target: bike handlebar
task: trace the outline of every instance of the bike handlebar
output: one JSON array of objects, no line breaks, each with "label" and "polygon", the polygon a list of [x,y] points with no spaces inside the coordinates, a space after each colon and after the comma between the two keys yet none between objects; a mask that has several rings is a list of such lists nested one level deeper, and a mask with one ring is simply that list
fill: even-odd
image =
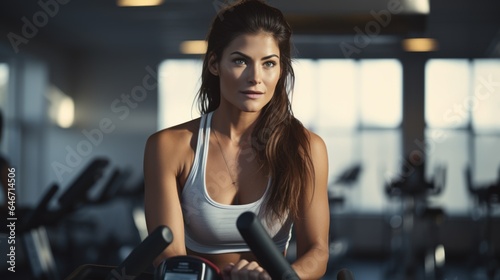
[{"label": "bike handlebar", "polygon": [[173,235],[170,229],[166,226],[159,226],[133,250],[127,258],[117,267],[110,272],[106,278],[106,280],[116,279],[116,275],[126,275],[127,279],[134,279],[150,266],[154,260],[173,240]]},{"label": "bike handlebar", "polygon": [[240,233],[264,269],[268,272],[272,279],[276,279],[299,280],[299,278],[295,272],[271,239],[253,212],[245,212],[239,216],[237,223],[237,227]]}]

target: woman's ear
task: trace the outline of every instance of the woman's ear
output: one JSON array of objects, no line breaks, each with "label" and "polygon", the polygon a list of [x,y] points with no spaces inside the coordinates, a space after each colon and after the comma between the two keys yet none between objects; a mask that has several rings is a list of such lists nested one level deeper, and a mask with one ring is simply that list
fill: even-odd
[{"label": "woman's ear", "polygon": [[216,56],[214,53],[211,53],[209,57],[208,66],[209,70],[214,76],[218,76],[219,74],[219,67]]}]

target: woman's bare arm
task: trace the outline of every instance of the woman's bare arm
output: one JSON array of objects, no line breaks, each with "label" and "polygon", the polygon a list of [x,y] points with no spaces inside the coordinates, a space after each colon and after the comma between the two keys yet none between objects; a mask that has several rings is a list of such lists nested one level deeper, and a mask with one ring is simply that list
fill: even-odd
[{"label": "woman's bare arm", "polygon": [[146,220],[148,232],[152,231],[157,227],[161,225],[166,225],[171,229],[174,237],[172,242],[162,254],[155,260],[154,265],[156,266],[164,259],[171,256],[186,254],[184,235],[184,227],[183,218],[179,196],[179,189],[177,177],[182,166],[181,153],[178,144],[180,140],[178,136],[179,132],[164,130],[153,135],[149,138],[146,144],[144,158],[145,207]]},{"label": "woman's bare arm", "polygon": [[297,243],[297,260],[291,265],[297,273],[300,279],[320,279],[325,274],[329,256],[329,232],[330,214],[327,191],[328,175],[328,160],[326,146],[323,140],[317,135],[310,133],[311,155],[314,167],[314,186],[310,186],[307,191],[307,194],[301,206],[300,217],[294,224]]}]

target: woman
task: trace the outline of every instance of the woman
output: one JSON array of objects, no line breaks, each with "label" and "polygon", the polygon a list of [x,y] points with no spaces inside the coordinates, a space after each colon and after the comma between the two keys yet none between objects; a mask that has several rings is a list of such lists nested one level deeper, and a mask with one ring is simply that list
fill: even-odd
[{"label": "woman", "polygon": [[201,256],[211,261],[222,270],[225,279],[270,279],[246,245],[236,228],[236,218],[244,211],[254,211],[278,247],[285,255],[293,224],[297,245],[297,257],[292,266],[301,279],[319,279],[325,274],[328,258],[329,211],[327,195],[328,162],[325,144],[321,138],[308,130],[292,115],[288,94],[293,87],[294,76],[291,64],[290,28],[280,11],[260,1],[241,1],[225,9],[215,18],[207,38],[208,46],[203,65],[202,83],[198,96],[202,118],[154,133],[147,141],[144,160],[146,221],[150,231],[161,225],[168,225],[173,231],[174,241],[155,261],[155,266],[168,257],[187,254]]}]

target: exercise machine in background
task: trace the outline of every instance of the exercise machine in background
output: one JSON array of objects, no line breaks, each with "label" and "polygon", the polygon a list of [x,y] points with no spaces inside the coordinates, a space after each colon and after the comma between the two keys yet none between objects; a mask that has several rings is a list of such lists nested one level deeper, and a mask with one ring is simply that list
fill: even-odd
[{"label": "exercise machine in background", "polygon": [[[52,184],[45,193],[34,208],[24,211],[23,217],[19,217],[19,226],[16,230],[17,237],[22,241],[21,245],[29,270],[29,276],[19,276],[27,279],[42,280],[56,280],[60,279],[60,273],[55,260],[46,228],[54,227],[64,222],[66,218],[89,202],[88,195],[94,185],[100,180],[109,161],[104,158],[96,158],[89,163],[75,180],[66,188],[58,198],[55,198],[59,191],[59,184]],[[54,209],[50,207],[51,204],[58,204]],[[18,270],[17,274],[21,274]]]},{"label": "exercise machine in background", "polygon": [[496,181],[488,184],[478,185],[474,184],[471,167],[469,165],[465,171],[465,177],[467,184],[467,189],[474,199],[475,205],[475,209],[480,209],[484,210],[482,215],[477,219],[480,224],[482,220],[482,228],[479,243],[476,250],[472,256],[470,263],[471,269],[475,273],[483,271],[487,278],[488,279],[497,279],[500,275],[500,256],[497,256],[495,251],[493,231],[494,208],[500,206],[500,166],[498,170],[498,177]]},{"label": "exercise machine in background", "polygon": [[[384,274],[383,279],[401,279],[405,280],[414,279],[439,280],[444,277],[445,249],[439,239],[439,230],[446,216],[444,209],[438,205],[430,204],[430,198],[441,194],[444,190],[446,178],[446,168],[442,166],[437,166],[434,172],[434,177],[430,180],[426,180],[424,163],[410,166],[403,164],[400,176],[386,183],[385,188],[386,195],[392,199],[397,199],[401,205],[400,211],[392,214],[389,220],[392,234],[391,239],[391,256]],[[415,225],[418,221],[427,224],[425,238],[418,234]],[[406,161],[406,163],[413,162],[422,162],[418,161]]]}]

